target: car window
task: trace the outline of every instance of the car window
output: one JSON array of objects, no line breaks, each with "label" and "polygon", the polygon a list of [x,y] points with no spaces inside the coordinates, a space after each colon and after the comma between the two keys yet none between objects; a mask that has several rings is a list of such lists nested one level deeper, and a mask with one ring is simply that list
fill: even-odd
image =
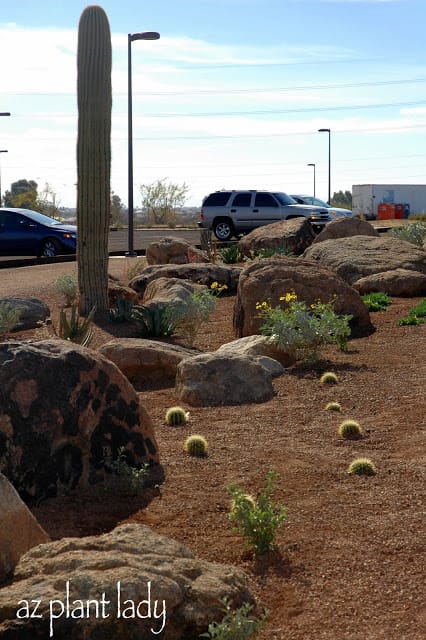
[{"label": "car window", "polygon": [[23,223],[26,221],[24,217],[18,214],[10,212],[1,212],[0,217],[0,225],[4,228],[11,229],[15,229],[22,228]]},{"label": "car window", "polygon": [[235,195],[235,196],[232,203],[232,206],[246,207],[249,207],[251,203],[251,199],[252,195],[251,193],[239,193]]},{"label": "car window", "polygon": [[296,204],[296,202],[293,198],[293,197],[286,194],[287,193],[279,192],[274,192],[273,194],[278,201],[279,201],[281,205],[285,205]]},{"label": "car window", "polygon": [[278,208],[278,203],[272,195],[267,193],[257,193],[255,199],[255,206],[258,207],[273,207]]},{"label": "car window", "polygon": [[222,192],[216,192],[209,195],[204,201],[202,206],[222,206],[226,205],[232,192],[226,191]]}]

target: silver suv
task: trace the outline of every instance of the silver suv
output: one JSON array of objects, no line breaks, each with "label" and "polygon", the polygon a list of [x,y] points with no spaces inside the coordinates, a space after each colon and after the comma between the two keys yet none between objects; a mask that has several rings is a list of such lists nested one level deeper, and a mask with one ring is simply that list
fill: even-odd
[{"label": "silver suv", "polygon": [[299,205],[289,196],[282,192],[276,192],[249,190],[233,191],[217,191],[207,196],[203,201],[200,213],[199,227],[211,229],[219,240],[225,241],[231,238],[248,232],[260,226],[297,217],[305,217],[315,226],[322,227],[332,219],[326,207]]}]

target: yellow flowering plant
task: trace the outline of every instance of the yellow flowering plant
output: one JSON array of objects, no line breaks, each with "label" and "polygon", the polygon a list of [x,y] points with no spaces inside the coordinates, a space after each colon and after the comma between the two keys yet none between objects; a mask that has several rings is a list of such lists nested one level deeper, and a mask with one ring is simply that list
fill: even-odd
[{"label": "yellow flowering plant", "polygon": [[326,344],[337,344],[342,350],[346,349],[350,331],[349,322],[353,316],[347,315],[338,316],[334,311],[333,302],[325,303],[318,301],[308,306],[304,301],[300,301],[293,290],[278,298],[281,304],[273,307],[270,301],[256,302],[256,308],[258,315],[263,321],[260,330],[261,334],[269,337],[276,345],[280,349],[285,351],[296,360],[315,361],[321,357],[321,348]]}]

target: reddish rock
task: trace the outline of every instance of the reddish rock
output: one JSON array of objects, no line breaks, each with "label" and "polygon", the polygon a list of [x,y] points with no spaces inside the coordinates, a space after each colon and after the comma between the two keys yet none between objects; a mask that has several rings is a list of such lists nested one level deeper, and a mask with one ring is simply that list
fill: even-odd
[{"label": "reddish rock", "polygon": [[243,256],[251,257],[253,253],[261,249],[286,249],[296,255],[302,254],[312,243],[316,236],[312,226],[306,218],[299,217],[292,219],[282,221],[259,227],[241,238],[238,244],[240,252]]}]

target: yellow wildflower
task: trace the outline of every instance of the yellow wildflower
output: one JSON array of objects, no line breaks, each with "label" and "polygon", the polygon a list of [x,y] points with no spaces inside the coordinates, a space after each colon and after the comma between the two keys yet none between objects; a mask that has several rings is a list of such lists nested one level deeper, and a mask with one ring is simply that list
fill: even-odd
[{"label": "yellow wildflower", "polygon": [[217,289],[219,285],[217,281],[216,281],[212,283],[210,287],[212,289]]},{"label": "yellow wildflower", "polygon": [[279,298],[280,301],[284,301],[288,303],[294,300],[297,300],[297,296],[294,290],[292,291],[287,293]]}]

